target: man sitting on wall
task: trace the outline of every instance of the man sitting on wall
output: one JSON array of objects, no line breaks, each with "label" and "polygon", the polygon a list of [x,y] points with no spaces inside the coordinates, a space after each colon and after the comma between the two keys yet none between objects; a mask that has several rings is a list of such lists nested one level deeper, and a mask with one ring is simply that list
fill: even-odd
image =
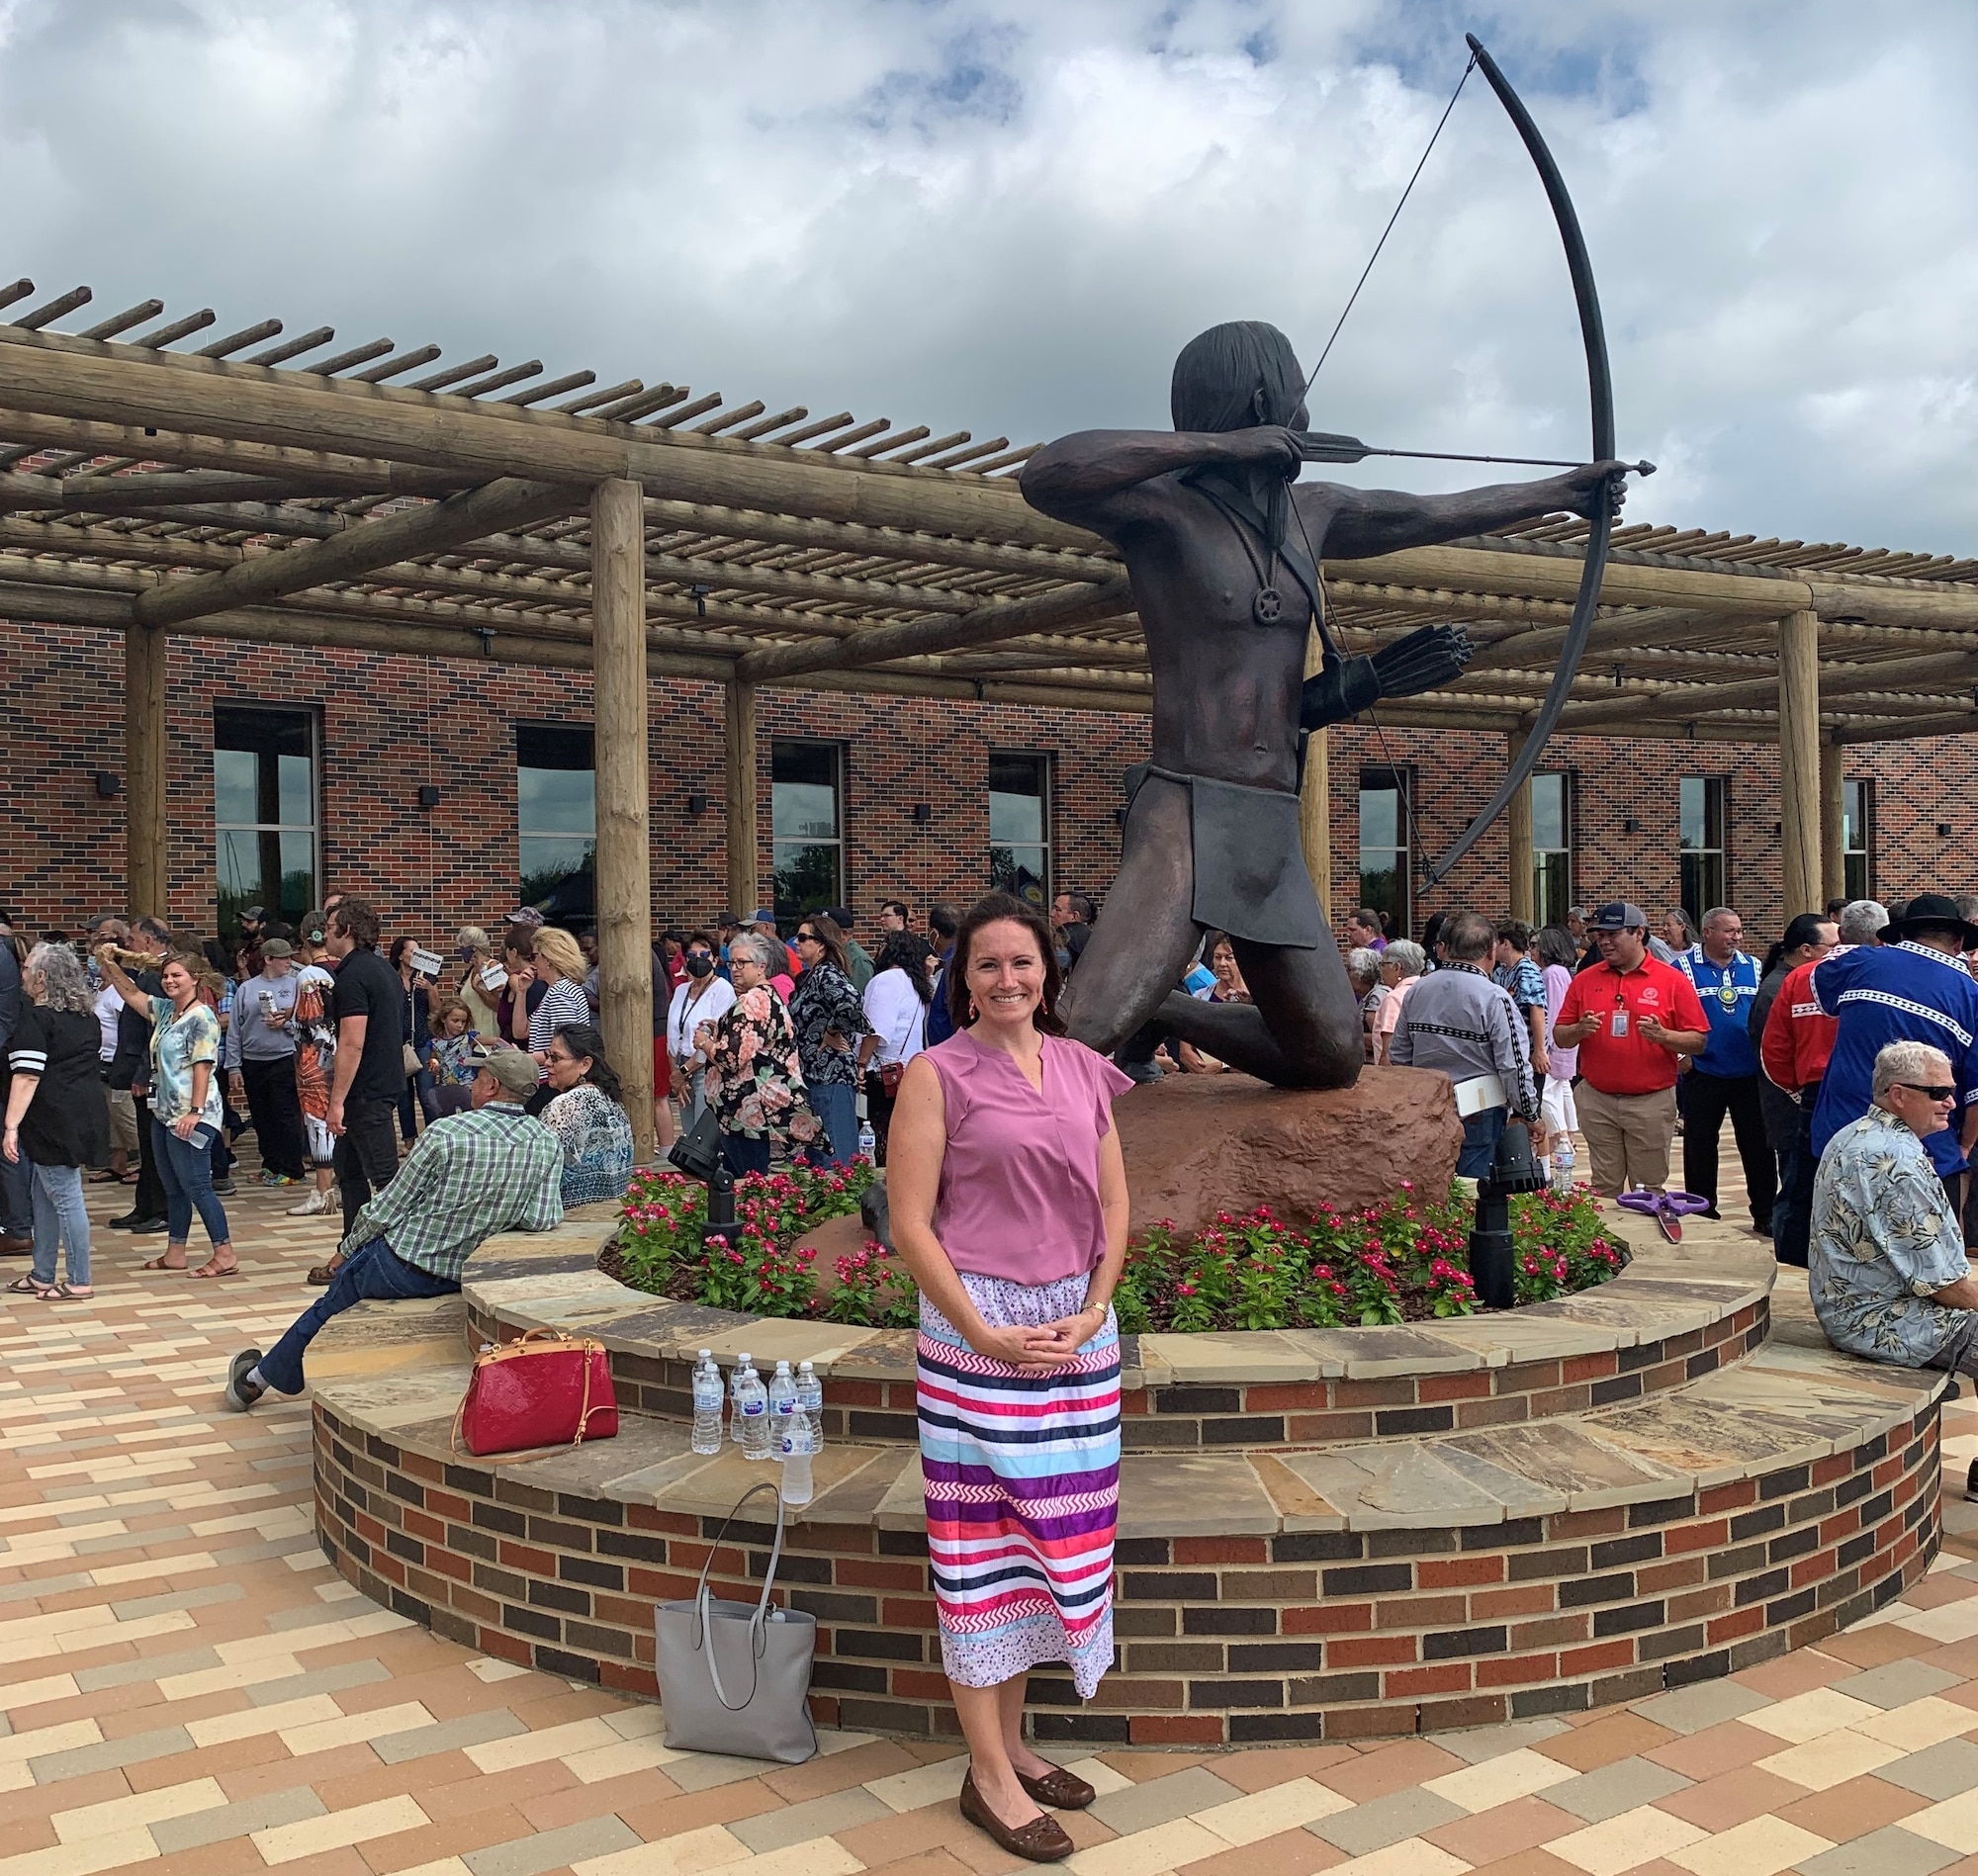
[{"label": "man sitting on wall", "polygon": [[1957,1093],[1948,1056],[1924,1042],[1903,1039],[1883,1046],[1872,1061],[1872,1105],[1867,1114],[1837,1130],[1826,1146],[1815,1181],[1810,1262],[1812,1299],[1821,1325],[1835,1346],[1871,1360],[1909,1367],[1978,1374],[1978,1281],[1969,1273],[1958,1216],[1925,1142],[1950,1125]]},{"label": "man sitting on wall", "polygon": [[361,1300],[420,1298],[458,1293],[464,1263],[487,1238],[506,1230],[546,1231],[562,1221],[563,1149],[557,1135],[523,1111],[522,1101],[539,1085],[536,1062],[520,1050],[499,1047],[485,1054],[471,1091],[471,1111],[430,1123],[392,1181],[366,1202],[339,1247],[340,1267],[327,1289],[265,1355],[255,1348],[236,1353],[229,1365],[225,1393],[229,1406],[245,1412],[270,1388],[296,1395],[305,1388],[304,1356],[311,1341],[329,1319]]}]

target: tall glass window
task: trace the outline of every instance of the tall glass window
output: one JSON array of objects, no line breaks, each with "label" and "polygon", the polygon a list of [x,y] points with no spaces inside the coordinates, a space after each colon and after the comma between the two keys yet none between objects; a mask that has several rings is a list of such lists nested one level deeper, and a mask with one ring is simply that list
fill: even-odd
[{"label": "tall glass window", "polygon": [[1540,772],[1531,777],[1535,922],[1541,926],[1563,924],[1572,901],[1571,777],[1565,772]]},{"label": "tall glass window", "polygon": [[1367,768],[1361,770],[1359,792],[1359,843],[1360,904],[1386,914],[1395,935],[1408,936],[1411,930],[1408,791],[1412,777],[1406,769]]},{"label": "tall glass window", "polygon": [[1848,900],[1872,898],[1873,784],[1870,779],[1843,781],[1843,835],[1844,893]]},{"label": "tall glass window", "polygon": [[1051,900],[1050,869],[1049,757],[1041,755],[990,755],[988,779],[990,832],[989,876],[992,889],[1008,892],[1046,913]]},{"label": "tall glass window", "polygon": [[538,908],[552,925],[588,921],[595,916],[595,806],[593,733],[587,726],[516,725],[519,903]]},{"label": "tall glass window", "polygon": [[[773,909],[779,921],[845,904],[843,852],[842,755],[836,744],[776,741],[771,748]],[[753,908],[735,908],[743,916]]]},{"label": "tall glass window", "polygon": [[223,937],[238,937],[240,912],[254,904],[292,924],[315,904],[318,877],[315,724],[312,713],[217,706],[214,719],[214,769],[218,930]]},{"label": "tall glass window", "polygon": [[1725,781],[1719,777],[1686,776],[1679,778],[1679,882],[1682,906],[1698,922],[1707,911],[1726,902],[1727,886],[1725,855]]}]

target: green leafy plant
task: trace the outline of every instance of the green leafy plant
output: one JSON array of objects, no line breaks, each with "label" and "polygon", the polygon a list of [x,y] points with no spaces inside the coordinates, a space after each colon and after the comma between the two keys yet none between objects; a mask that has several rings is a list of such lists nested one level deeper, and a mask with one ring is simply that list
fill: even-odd
[{"label": "green leafy plant", "polygon": [[[1458,1190],[1427,1195],[1406,1184],[1385,1204],[1348,1214],[1325,1206],[1303,1225],[1280,1218],[1266,1206],[1241,1214],[1226,1211],[1186,1239],[1164,1220],[1130,1243],[1114,1302],[1123,1333],[1389,1325],[1472,1314],[1478,1305],[1466,1250],[1475,1207]],[[805,1168],[736,1182],[736,1230],[703,1246],[705,1188],[672,1171],[637,1173],[627,1194],[615,1250],[617,1270],[634,1288],[763,1316],[816,1316],[855,1326],[910,1327],[917,1318],[917,1291],[900,1261],[871,1239],[821,1274],[800,1239],[825,1220],[854,1212],[875,1174],[863,1165],[821,1173]],[[1516,1300],[1544,1301],[1611,1279],[1626,1260],[1604,1232],[1592,1194],[1582,1187],[1569,1196],[1544,1191],[1511,1201]]]}]

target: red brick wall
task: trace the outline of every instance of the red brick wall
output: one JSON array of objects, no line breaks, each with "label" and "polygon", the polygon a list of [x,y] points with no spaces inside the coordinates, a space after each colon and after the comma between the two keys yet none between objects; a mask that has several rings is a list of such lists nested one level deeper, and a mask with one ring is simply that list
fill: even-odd
[{"label": "red brick wall", "polygon": [[[327,881],[380,900],[389,924],[443,940],[459,923],[489,921],[513,904],[516,875],[514,722],[591,720],[587,674],[176,639],[168,703],[172,920],[192,932],[214,928],[210,729],[216,701],[315,708],[321,715],[323,857]],[[967,901],[983,882],[987,842],[986,760],[991,749],[1053,755],[1055,882],[1103,894],[1118,864],[1120,771],[1145,754],[1145,719],[912,699],[779,691],[761,693],[760,868],[766,892],[770,872],[769,751],[775,737],[820,737],[846,746],[847,890],[865,921],[881,896]],[[0,702],[6,764],[0,784],[0,900],[34,927],[74,927],[124,903],[124,801],[95,795],[94,773],[124,774],[121,640],[108,632],[0,624],[9,681]],[[1769,938],[1779,922],[1777,752],[1764,746],[1579,738],[1556,741],[1543,765],[1576,771],[1574,896],[1588,902],[1624,895],[1658,912],[1676,897],[1676,778],[1686,773],[1728,776],[1729,894],[1754,938]],[[726,900],[720,696],[715,686],[662,678],[652,685],[654,912],[663,921],[702,919]],[[1971,888],[1973,758],[1963,738],[1850,751],[1849,774],[1876,778],[1877,895]],[[1505,756],[1499,735],[1348,728],[1332,733],[1334,902],[1341,911],[1357,899],[1359,767],[1393,762],[1414,767],[1419,840],[1439,854],[1487,793]],[[1416,892],[1416,918],[1469,901],[1491,913],[1505,909],[1505,836],[1500,824],[1440,890]],[[420,784],[442,789],[436,810],[416,807]],[[686,813],[690,792],[710,797],[704,815]]]}]

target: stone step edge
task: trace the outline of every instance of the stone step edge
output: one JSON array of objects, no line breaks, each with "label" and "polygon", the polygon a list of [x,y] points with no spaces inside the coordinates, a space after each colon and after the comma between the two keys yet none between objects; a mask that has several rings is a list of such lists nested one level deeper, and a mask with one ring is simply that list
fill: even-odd
[{"label": "stone step edge", "polygon": [[[1709,1376],[1644,1403],[1497,1431],[1385,1440],[1290,1453],[1124,1455],[1120,1538],[1270,1535],[1304,1532],[1477,1528],[1565,1512],[1668,1502],[1743,1479],[1778,1479],[1861,1446],[1938,1404],[1954,1385],[1948,1375],[1887,1368],[1821,1351],[1789,1350]],[[1629,1421],[1697,1407],[1757,1425],[1751,1385],[1767,1377],[1798,1393],[1826,1383],[1829,1427],[1746,1459],[1720,1454],[1714,1464],[1683,1468],[1658,1461],[1646,1445],[1625,1440]],[[614,1497],[688,1516],[723,1516],[758,1474],[727,1450],[657,1490],[618,1494],[592,1477],[558,1479],[561,1451],[499,1467],[517,1481],[589,1499]],[[917,1532],[926,1526],[922,1490],[912,1447],[873,1446],[870,1458],[805,1508],[806,1523],[869,1522],[882,1530]],[[443,1465],[492,1469],[493,1463],[406,1438],[406,1428],[450,1415],[466,1385],[468,1367],[449,1365],[392,1377],[398,1400],[386,1414],[340,1399],[336,1381],[319,1385],[316,1395],[338,1420]],[[1519,1448],[1549,1448],[1566,1463],[1607,1467],[1616,1474],[1593,1484],[1546,1485],[1499,1462]],[[890,1457],[896,1474],[874,1507],[848,1521],[832,1518],[830,1501]],[[1339,1484],[1356,1467],[1394,1498],[1411,1492],[1412,1504],[1339,1506]],[[1183,1508],[1153,1511],[1146,1501],[1168,1486]]]}]

